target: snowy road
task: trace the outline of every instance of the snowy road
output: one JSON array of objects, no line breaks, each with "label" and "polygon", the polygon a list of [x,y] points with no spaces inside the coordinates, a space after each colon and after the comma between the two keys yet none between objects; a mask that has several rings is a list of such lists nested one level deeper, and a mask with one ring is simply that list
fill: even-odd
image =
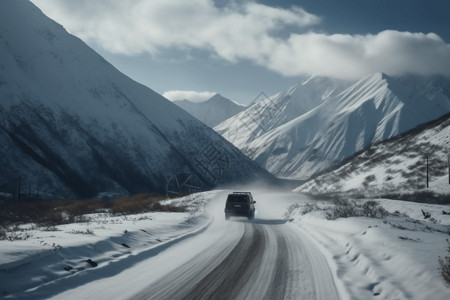
[{"label": "snowy road", "polygon": [[180,256],[188,258],[187,260],[157,279],[131,298],[136,299],[301,299],[339,299],[330,271],[325,261],[305,236],[294,226],[281,219],[258,218],[250,222],[245,219],[237,218],[227,221],[223,220],[223,204],[225,197],[218,197],[222,199],[212,200],[207,212],[217,215],[209,229],[194,238],[185,241],[161,255],[159,259],[181,262]]},{"label": "snowy road", "polygon": [[[439,258],[447,255],[450,220],[441,210],[448,210],[448,206],[379,199],[380,203],[393,214],[383,219],[358,217],[326,220],[323,211],[331,204],[326,201],[316,201],[299,194],[265,191],[256,187],[252,192],[256,201],[256,219],[250,222],[244,218],[232,218],[229,222],[224,219],[224,204],[228,191],[211,191],[174,201],[193,208],[191,213],[165,213],[157,212],[125,216],[96,215],[88,222],[61,225],[51,231],[23,226],[17,234],[28,234],[29,239],[13,241],[0,241],[0,299],[61,299],[68,300],[91,299],[353,299],[370,299],[376,296],[381,299],[450,299],[450,292],[439,272]],[[431,212],[436,221],[423,221],[422,209]],[[307,204],[317,209],[306,214]],[[88,258],[99,264],[94,267],[87,263]],[[90,229],[94,234],[75,234]],[[56,249],[52,245],[61,245]]]},{"label": "snowy road", "polygon": [[[101,260],[98,267],[75,273],[71,276],[61,277],[23,293],[18,293],[11,298],[32,299],[179,299],[341,299],[329,266],[314,242],[301,228],[284,220],[283,214],[290,203],[298,201],[300,196],[290,193],[281,193],[253,192],[257,210],[255,220],[249,221],[245,218],[232,218],[226,222],[223,209],[226,197],[229,191],[217,191],[203,194],[209,199],[204,211],[210,221],[199,225],[193,225],[191,234],[178,233],[180,236],[147,249],[138,250],[116,259],[114,254],[111,260]],[[146,244],[145,236],[137,235],[126,243]],[[148,228],[145,232],[152,233],[151,237],[164,236],[162,228],[157,231]],[[167,236],[173,236],[179,231],[168,228]],[[112,252],[101,252],[103,257],[112,256]],[[99,249],[104,247],[100,244],[91,246]],[[59,251],[70,251],[69,247]]]}]

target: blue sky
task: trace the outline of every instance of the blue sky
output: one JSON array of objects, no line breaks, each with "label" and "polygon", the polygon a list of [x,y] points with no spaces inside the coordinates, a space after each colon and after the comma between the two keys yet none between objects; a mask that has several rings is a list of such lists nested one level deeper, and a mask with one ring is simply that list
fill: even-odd
[{"label": "blue sky", "polygon": [[228,98],[248,105],[262,90],[269,95],[281,91],[311,75],[322,75],[348,79],[357,79],[374,72],[384,72],[395,75],[407,72],[422,74],[443,74],[450,77],[450,1],[444,0],[278,0],[243,1],[235,0],[141,0],[126,1],[120,0],[30,0],[50,17],[65,27],[68,31],[82,39],[125,74],[173,100],[185,98],[198,101],[219,93]]}]

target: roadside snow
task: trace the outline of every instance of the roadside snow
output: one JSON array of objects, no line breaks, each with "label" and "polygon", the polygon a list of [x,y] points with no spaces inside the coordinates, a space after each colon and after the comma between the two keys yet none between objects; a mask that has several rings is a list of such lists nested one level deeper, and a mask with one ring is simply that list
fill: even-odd
[{"label": "roadside snow", "polygon": [[[448,245],[450,219],[450,215],[443,215],[442,210],[449,210],[449,206],[432,205],[385,199],[376,199],[380,204],[390,212],[398,214],[382,219],[377,219],[361,217],[343,218],[335,220],[326,220],[323,211],[315,211],[302,215],[302,206],[291,212],[290,216],[293,222],[316,243],[328,260],[330,266],[333,270],[337,281],[344,285],[342,297],[352,299],[367,299],[377,296],[381,299],[450,299],[450,288],[446,286],[440,273],[438,259],[447,255],[446,251]],[[423,219],[422,209],[431,213],[433,221]],[[319,207],[324,208],[331,204],[325,202],[315,202]]]},{"label": "roadside snow", "polygon": [[[190,213],[152,213],[124,216],[90,215],[91,222],[57,226],[53,231],[44,231],[26,224],[18,234],[29,234],[28,239],[13,241],[0,241],[0,295],[8,299],[40,299],[52,297],[58,298],[77,299],[100,293],[109,299],[121,298],[125,295],[131,295],[154,279],[148,277],[148,267],[152,268],[150,273],[162,276],[183,261],[202,251],[205,245],[215,246],[218,233],[228,232],[230,224],[223,220],[223,201],[228,191],[214,191],[165,202],[174,205],[190,206]],[[450,229],[450,215],[444,215],[442,211],[450,211],[450,206],[425,204],[385,199],[376,199],[391,215],[383,219],[356,217],[327,221],[323,209],[332,206],[332,202],[313,200],[302,194],[275,192],[254,188],[252,192],[256,201],[256,218],[269,223],[287,219],[306,239],[301,242],[312,245],[300,251],[318,249],[316,258],[326,259],[341,299],[450,299],[450,288],[446,285],[440,273],[438,258],[446,256]],[[232,248],[237,240],[235,231],[220,242]],[[422,210],[432,215],[424,221]],[[234,231],[239,229],[239,223],[232,223]],[[174,245],[190,244],[194,249]],[[90,258],[97,266],[87,263]],[[322,209],[309,210],[308,206]]]},{"label": "roadside snow", "polygon": [[190,211],[182,213],[153,212],[134,215],[115,216],[105,213],[94,214],[85,216],[86,222],[54,226],[46,228],[38,227],[33,224],[22,225],[13,232],[6,233],[12,238],[22,239],[13,241],[5,240],[0,240],[0,296],[13,299],[34,298],[44,298],[49,289],[54,293],[89,282],[94,278],[108,277],[119,273],[130,266],[156,254],[168,247],[205,229],[210,224],[210,219],[202,214],[203,206],[209,198],[214,196],[215,192],[207,192],[175,200],[168,200],[173,205],[180,205],[187,206]]}]

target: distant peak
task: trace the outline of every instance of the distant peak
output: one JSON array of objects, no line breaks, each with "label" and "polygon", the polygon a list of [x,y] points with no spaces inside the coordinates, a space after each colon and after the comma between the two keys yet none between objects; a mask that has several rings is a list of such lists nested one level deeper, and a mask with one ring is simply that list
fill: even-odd
[{"label": "distant peak", "polygon": [[301,85],[305,85],[309,83],[311,81],[318,77],[317,75],[313,75],[309,77],[301,82]]},{"label": "distant peak", "polygon": [[382,72],[379,73],[379,74],[382,80],[388,80],[390,78],[386,73]]},{"label": "distant peak", "polygon": [[217,93],[216,94],[209,99],[209,100],[224,99],[224,98],[221,94]]},{"label": "distant peak", "polygon": [[383,72],[375,72],[377,73],[373,73],[369,74],[360,81],[363,82],[383,82],[381,81],[387,82],[391,80],[392,79],[390,76]]}]

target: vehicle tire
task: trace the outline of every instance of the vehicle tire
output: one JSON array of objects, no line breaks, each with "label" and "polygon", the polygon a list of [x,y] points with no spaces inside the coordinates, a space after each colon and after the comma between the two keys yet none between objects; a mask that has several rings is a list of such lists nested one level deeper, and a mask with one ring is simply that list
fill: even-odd
[{"label": "vehicle tire", "polygon": [[227,214],[225,214],[225,219],[228,220],[229,220],[230,216]]}]

